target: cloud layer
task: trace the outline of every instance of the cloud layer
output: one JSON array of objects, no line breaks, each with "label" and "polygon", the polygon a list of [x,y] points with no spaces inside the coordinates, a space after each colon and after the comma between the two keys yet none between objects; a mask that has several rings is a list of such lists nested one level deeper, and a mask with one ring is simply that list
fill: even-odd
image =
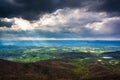
[{"label": "cloud layer", "polygon": [[88,8],[88,10],[97,12],[101,12],[103,11],[109,13],[110,15],[114,15],[119,16],[120,14],[120,0],[0,0],[0,18],[5,18],[5,17],[9,18],[16,17],[18,18],[21,17],[28,20],[34,20],[39,18],[39,16],[43,15],[45,13],[53,13],[55,10],[60,9],[67,7],[72,8]]},{"label": "cloud layer", "polygon": [[17,18],[18,17],[8,18],[2,18],[0,19],[2,23],[0,24],[5,24],[0,27],[0,38],[3,39],[8,39],[12,38],[15,39],[19,38],[23,39],[24,38],[25,40],[26,37],[31,38],[50,38],[54,39],[59,38],[57,39],[72,38],[82,38],[80,39],[89,38],[97,39],[112,38],[120,38],[120,31],[119,27],[120,23],[120,17],[118,16],[111,16],[106,12],[98,12],[88,11],[88,9],[86,8],[64,8],[62,9],[58,9],[54,12],[50,13],[47,13],[42,16],[39,17],[39,19],[30,21],[22,18],[21,17]]}]

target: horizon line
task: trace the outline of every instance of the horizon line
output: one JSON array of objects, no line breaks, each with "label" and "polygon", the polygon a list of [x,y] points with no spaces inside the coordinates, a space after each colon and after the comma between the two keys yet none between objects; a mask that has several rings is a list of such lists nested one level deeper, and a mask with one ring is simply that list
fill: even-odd
[{"label": "horizon line", "polygon": [[115,41],[120,40],[120,38],[86,38],[88,39],[84,38],[85,39],[77,38],[60,38],[62,39],[58,38],[38,38],[40,39],[36,38],[38,39],[31,38],[27,38],[25,39],[0,39],[1,41],[4,40],[9,40],[13,41],[17,40],[21,41],[20,40],[28,41],[29,40],[33,41],[31,40],[117,40]]}]

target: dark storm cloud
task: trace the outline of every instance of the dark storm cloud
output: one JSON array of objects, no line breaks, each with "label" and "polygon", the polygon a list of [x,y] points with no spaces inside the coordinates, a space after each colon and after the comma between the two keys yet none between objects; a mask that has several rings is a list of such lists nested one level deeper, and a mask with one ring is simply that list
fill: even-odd
[{"label": "dark storm cloud", "polygon": [[0,27],[9,27],[10,28],[13,24],[10,22],[0,21]]},{"label": "dark storm cloud", "polygon": [[49,11],[49,13],[54,11],[55,10],[59,8],[69,7],[73,7],[80,6],[81,2],[82,1],[76,0],[72,1],[74,0],[0,0],[0,17],[4,18],[6,17],[10,18],[11,17],[20,17],[31,20],[37,19],[40,14],[48,13]]},{"label": "dark storm cloud", "polygon": [[[14,4],[12,4],[9,2],[6,1],[8,0],[2,0],[1,2],[0,0],[1,5],[0,6],[0,17],[22,17],[28,19],[36,19],[39,14],[43,12],[49,12],[53,10],[54,6],[52,2],[50,1],[52,0],[14,0]],[[15,5],[16,4],[18,5]]]},{"label": "dark storm cloud", "polygon": [[[106,12],[110,15],[113,16],[120,16],[120,0],[96,0],[93,2],[89,1],[89,4],[88,4],[84,6],[88,6],[90,11],[95,11],[102,12],[100,11]],[[88,3],[87,1],[86,3]],[[91,5],[90,6],[90,4],[91,4]]]},{"label": "dark storm cloud", "polygon": [[59,8],[62,8],[67,7],[74,8],[87,7],[91,10],[98,11],[116,12],[119,16],[120,8],[120,0],[0,0],[0,17],[2,18],[9,17],[7,18],[16,17],[21,17],[26,19],[31,20],[37,19],[40,14],[49,13],[54,11]]},{"label": "dark storm cloud", "polygon": [[101,5],[101,10],[103,10],[109,12],[120,12],[120,0],[104,0],[104,2],[102,6]]},{"label": "dark storm cloud", "polygon": [[0,17],[5,18],[5,17],[9,18],[14,17],[21,17],[29,20],[33,20],[38,18],[40,14],[49,13],[53,12],[54,11],[59,8],[69,7],[73,7],[80,6],[81,2],[82,1],[76,0],[72,1],[74,0],[0,0]]}]

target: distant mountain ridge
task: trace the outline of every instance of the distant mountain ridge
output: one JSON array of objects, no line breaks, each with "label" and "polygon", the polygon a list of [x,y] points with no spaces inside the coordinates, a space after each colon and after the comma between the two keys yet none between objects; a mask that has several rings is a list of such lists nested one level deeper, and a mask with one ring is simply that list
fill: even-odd
[{"label": "distant mountain ridge", "polygon": [[[0,40],[0,46],[9,46],[24,47],[32,46],[43,47],[98,47],[99,48],[104,47],[102,48],[107,47],[120,47],[120,40]],[[22,45],[23,44],[25,45]]]}]

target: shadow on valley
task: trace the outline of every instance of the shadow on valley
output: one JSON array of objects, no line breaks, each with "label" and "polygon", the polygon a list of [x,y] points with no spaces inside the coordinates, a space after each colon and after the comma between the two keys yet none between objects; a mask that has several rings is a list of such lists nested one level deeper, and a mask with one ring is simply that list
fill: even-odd
[{"label": "shadow on valley", "polygon": [[106,52],[99,55],[94,55],[90,53],[78,52],[71,52],[65,53],[61,53],[58,55],[62,57],[61,58],[55,59],[41,60],[41,61],[25,63],[26,62],[21,62],[9,61],[1,59],[0,60],[0,80],[120,80],[120,65],[119,61],[120,57],[119,58],[120,52],[120,51],[116,51],[118,52]]}]

